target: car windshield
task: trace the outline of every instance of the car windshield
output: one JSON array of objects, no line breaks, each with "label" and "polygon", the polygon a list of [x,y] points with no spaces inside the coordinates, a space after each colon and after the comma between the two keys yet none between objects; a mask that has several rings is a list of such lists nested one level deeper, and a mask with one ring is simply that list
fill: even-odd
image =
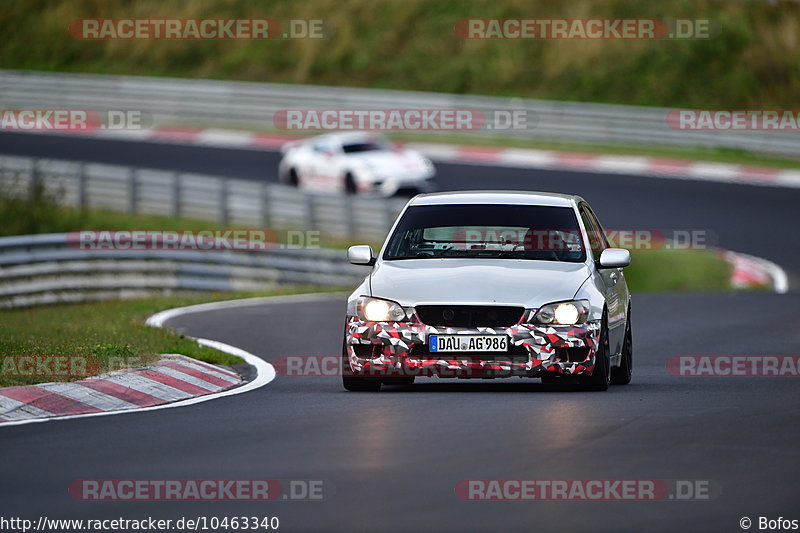
[{"label": "car windshield", "polygon": [[438,205],[412,206],[407,209],[398,224],[383,255],[383,259],[390,260],[437,258],[475,258],[543,260],[577,262],[585,262],[586,256],[576,215],[571,207],[492,204],[461,204],[455,205]]},{"label": "car windshield", "polygon": [[376,151],[387,150],[388,146],[382,143],[375,141],[367,141],[363,142],[360,142],[344,144],[342,147],[344,153],[354,153],[372,151]]}]

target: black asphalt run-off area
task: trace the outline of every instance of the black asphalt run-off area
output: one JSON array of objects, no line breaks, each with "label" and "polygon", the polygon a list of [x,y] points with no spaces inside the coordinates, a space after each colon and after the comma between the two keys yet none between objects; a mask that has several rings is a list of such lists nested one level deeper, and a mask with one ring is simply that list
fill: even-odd
[{"label": "black asphalt run-off area", "polygon": [[[256,391],[178,409],[0,428],[0,452],[4,459],[0,490],[0,515],[61,518],[279,516],[282,531],[741,531],[739,519],[749,516],[758,530],[758,517],[799,519],[800,415],[796,378],[681,378],[666,372],[666,358],[676,355],[797,355],[800,344],[800,294],[742,293],[633,294],[635,360],[633,382],[598,394],[543,386],[536,380],[420,380],[411,388],[388,387],[379,393],[346,393],[337,377],[279,377]],[[579,193],[590,201],[607,227],[707,229],[717,234],[720,246],[764,256],[796,274],[800,269],[792,225],[800,190],[592,174],[439,164],[439,179],[444,188],[525,188]],[[167,323],[178,331],[233,344],[271,362],[281,355],[337,355],[341,350],[344,298],[329,296],[313,302],[250,306],[181,316]],[[276,155],[266,152],[214,149],[0,134],[0,152],[92,160],[274,180]],[[322,479],[327,499],[320,502],[77,502],[66,491],[75,479],[208,479]],[[470,479],[624,479],[707,480],[721,491],[713,500],[640,502],[474,502],[459,500],[454,491],[457,482]]]}]

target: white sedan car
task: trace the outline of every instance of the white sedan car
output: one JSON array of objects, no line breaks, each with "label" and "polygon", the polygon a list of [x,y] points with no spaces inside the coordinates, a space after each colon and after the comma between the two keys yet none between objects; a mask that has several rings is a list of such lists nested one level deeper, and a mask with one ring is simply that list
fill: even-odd
[{"label": "white sedan car", "polygon": [[282,147],[283,157],[279,165],[280,182],[301,187],[342,191],[349,193],[371,193],[383,196],[408,193],[431,192],[435,190],[434,176],[435,172],[432,162],[418,152],[394,145],[382,136],[368,133],[355,132],[326,134],[288,143]]},{"label": "white sedan car", "polygon": [[581,197],[561,194],[503,191],[472,191],[420,195],[410,200],[394,225],[378,257],[374,257],[370,246],[353,246],[347,251],[350,263],[371,266],[371,272],[348,299],[342,358],[343,386],[349,390],[379,390],[382,384],[411,384],[416,376],[471,378],[525,377],[542,379],[545,383],[572,383],[589,390],[606,390],[610,384],[628,384],[632,378],[633,354],[630,312],[631,298],[622,269],[630,263],[630,252],[610,247],[592,209]]}]

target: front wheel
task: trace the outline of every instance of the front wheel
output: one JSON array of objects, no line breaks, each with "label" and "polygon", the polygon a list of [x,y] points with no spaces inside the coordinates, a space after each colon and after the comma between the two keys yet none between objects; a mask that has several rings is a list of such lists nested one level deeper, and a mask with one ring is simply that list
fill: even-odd
[{"label": "front wheel", "polygon": [[582,376],[580,382],[581,387],[586,390],[597,391],[604,391],[608,389],[611,379],[611,373],[609,355],[609,337],[606,317],[604,316],[602,322],[597,351],[595,355],[595,365],[592,374],[588,376]]},{"label": "front wheel", "polygon": [[357,194],[357,187],[354,176],[349,172],[344,176],[344,186],[346,194]]},{"label": "front wheel", "polygon": [[625,385],[630,383],[632,376],[633,354],[630,309],[628,313],[624,340],[623,341],[623,347],[621,357],[621,362],[620,366],[612,369],[611,376],[611,383],[615,385]]},{"label": "front wheel", "polygon": [[299,187],[299,176],[298,172],[295,167],[290,167],[286,172],[285,170],[282,179],[283,183],[290,186],[295,187]]}]

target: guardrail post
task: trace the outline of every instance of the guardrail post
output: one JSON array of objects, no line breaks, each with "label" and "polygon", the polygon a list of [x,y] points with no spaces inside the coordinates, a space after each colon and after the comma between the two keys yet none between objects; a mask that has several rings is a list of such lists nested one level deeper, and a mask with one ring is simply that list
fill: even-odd
[{"label": "guardrail post", "polygon": [[355,237],[356,227],[354,203],[353,195],[345,195],[344,198],[345,221],[346,229],[346,235],[349,239],[353,239]]},{"label": "guardrail post", "polygon": [[228,204],[229,192],[228,178],[221,178],[220,181],[219,208],[219,222],[223,224],[228,224],[229,220],[229,208]]},{"label": "guardrail post", "polygon": [[78,162],[77,181],[77,203],[79,208],[84,209],[88,207],[87,196],[87,189],[86,162]]},{"label": "guardrail post", "polygon": [[173,174],[172,185],[172,211],[171,215],[174,217],[179,217],[181,213],[181,196],[182,192],[181,181],[181,175],[177,172]]},{"label": "guardrail post", "polygon": [[39,168],[39,160],[35,158],[31,160],[31,167],[29,183],[29,187],[28,194],[31,201],[36,201],[39,192],[40,180],[38,166]]},{"label": "guardrail post", "polygon": [[128,180],[128,188],[127,192],[128,196],[127,201],[127,209],[128,213],[136,213],[138,205],[138,170],[133,167],[129,169]]},{"label": "guardrail post", "polygon": [[310,193],[306,193],[305,197],[308,225],[308,229],[317,230],[317,216],[316,209],[317,203],[315,200],[314,195]]},{"label": "guardrail post", "polygon": [[260,220],[263,227],[268,229],[271,225],[271,188],[269,184],[264,184],[262,188],[260,207]]},{"label": "guardrail post", "polygon": [[383,199],[384,223],[384,229],[383,234],[386,235],[389,231],[394,223],[395,217],[394,211],[392,207],[392,199]]}]

